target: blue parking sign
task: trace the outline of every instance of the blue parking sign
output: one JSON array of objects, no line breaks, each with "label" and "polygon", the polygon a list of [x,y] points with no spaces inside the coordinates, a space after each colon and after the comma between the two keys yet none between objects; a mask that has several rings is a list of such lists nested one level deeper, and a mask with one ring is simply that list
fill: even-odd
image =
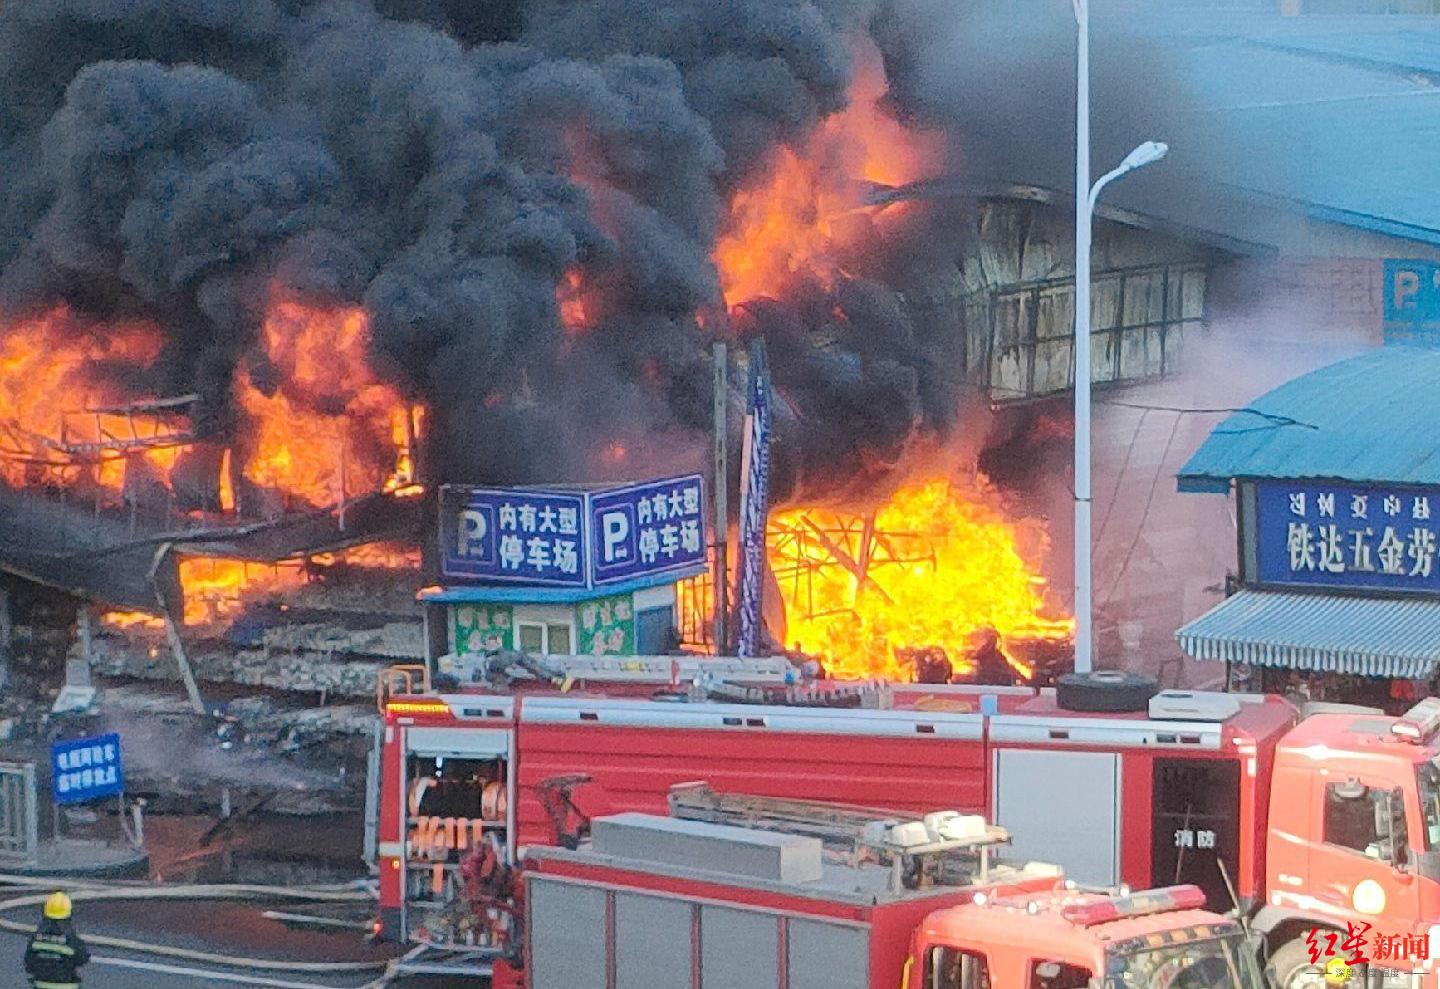
[{"label": "blue parking sign", "polygon": [[703,569],[706,557],[703,482],[700,475],[689,475],[591,494],[589,501],[595,586],[653,574]]},{"label": "blue parking sign", "polygon": [[112,733],[98,736],[53,742],[51,747],[52,793],[55,804],[60,805],[84,803],[123,792],[124,782],[121,760],[121,743],[119,734]]},{"label": "blue parking sign", "polygon": [[441,494],[441,571],[444,577],[482,579],[488,581],[583,587],[587,583],[583,495],[570,493],[517,489],[447,488]]},{"label": "blue parking sign", "polygon": [[1440,344],[1440,262],[1424,260],[1388,259],[1384,263],[1383,310],[1385,343]]}]

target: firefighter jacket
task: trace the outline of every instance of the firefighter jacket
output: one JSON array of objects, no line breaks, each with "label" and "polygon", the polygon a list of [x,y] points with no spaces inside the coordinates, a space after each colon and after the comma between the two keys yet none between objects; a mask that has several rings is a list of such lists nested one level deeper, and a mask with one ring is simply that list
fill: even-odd
[{"label": "firefighter jacket", "polygon": [[76,933],[71,921],[43,918],[36,932],[29,941],[24,960],[24,967],[35,989],[74,989],[80,985],[79,969],[89,961],[89,951]]}]

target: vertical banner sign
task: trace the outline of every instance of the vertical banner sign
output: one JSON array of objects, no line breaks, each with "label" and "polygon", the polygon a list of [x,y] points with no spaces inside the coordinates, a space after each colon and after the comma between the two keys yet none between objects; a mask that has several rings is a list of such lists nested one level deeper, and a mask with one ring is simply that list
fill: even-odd
[{"label": "vertical banner sign", "polygon": [[739,622],[737,656],[748,657],[756,655],[761,621],[761,601],[764,579],[768,501],[770,409],[770,385],[764,342],[756,340],[750,351],[750,410],[747,414],[742,465],[739,594]]},{"label": "vertical banner sign", "polygon": [[54,742],[51,747],[52,794],[55,805],[65,805],[83,803],[124,792],[124,781],[121,766],[121,744],[119,734],[112,733],[98,736]]},{"label": "vertical banner sign", "polygon": [[1440,263],[1428,260],[1386,259],[1384,263],[1383,308],[1385,344],[1417,344],[1440,347]]}]

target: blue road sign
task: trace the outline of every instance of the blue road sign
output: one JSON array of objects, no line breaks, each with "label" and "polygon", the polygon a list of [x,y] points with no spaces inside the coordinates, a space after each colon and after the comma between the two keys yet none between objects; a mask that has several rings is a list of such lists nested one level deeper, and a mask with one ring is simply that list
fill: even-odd
[{"label": "blue road sign", "polygon": [[53,742],[51,748],[52,782],[52,795],[55,803],[61,805],[84,803],[123,792],[124,782],[121,760],[121,743],[119,734],[111,733],[98,736]]},{"label": "blue road sign", "polygon": [[597,586],[650,575],[684,570],[694,572],[705,567],[705,503],[702,477],[698,474],[660,480],[588,495],[592,540],[593,583]]}]

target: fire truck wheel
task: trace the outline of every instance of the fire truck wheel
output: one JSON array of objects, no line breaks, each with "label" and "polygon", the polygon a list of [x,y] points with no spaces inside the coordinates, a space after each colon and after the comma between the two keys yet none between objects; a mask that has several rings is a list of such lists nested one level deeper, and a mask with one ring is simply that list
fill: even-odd
[{"label": "fire truck wheel", "polygon": [[[1324,966],[1311,962],[1309,951],[1303,937],[1298,937],[1280,946],[1271,956],[1268,967],[1273,974],[1272,986],[1276,989],[1338,989],[1337,985],[1327,981]],[[1358,965],[1350,968],[1347,981],[1338,985],[1348,988],[1368,985],[1366,966]]]},{"label": "fire truck wheel", "polygon": [[1062,709],[1086,712],[1132,712],[1146,709],[1149,701],[1160,689],[1156,678],[1138,674],[1119,671],[1097,671],[1088,673],[1070,673],[1061,675],[1056,681],[1057,703]]}]

